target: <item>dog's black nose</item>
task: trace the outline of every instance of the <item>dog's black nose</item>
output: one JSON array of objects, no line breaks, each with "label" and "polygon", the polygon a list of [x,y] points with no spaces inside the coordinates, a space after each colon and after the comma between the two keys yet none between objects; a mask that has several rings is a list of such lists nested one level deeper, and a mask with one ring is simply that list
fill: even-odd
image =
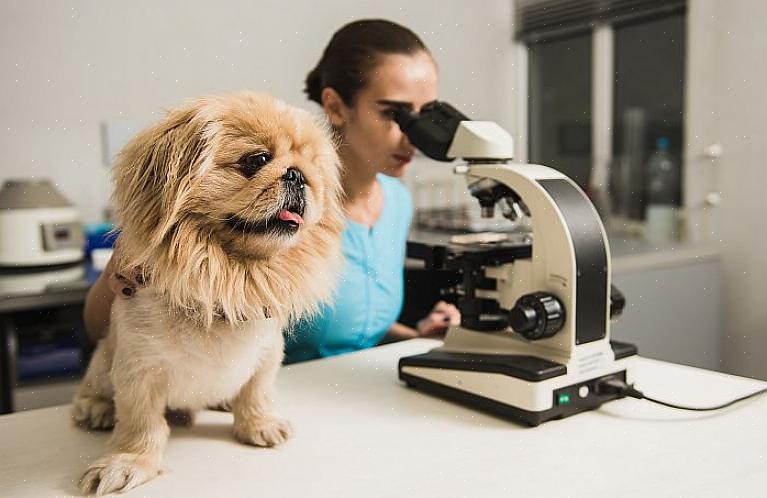
[{"label": "dog's black nose", "polygon": [[281,178],[287,183],[296,186],[301,186],[305,184],[305,179],[302,173],[296,168],[291,167],[287,171]]}]

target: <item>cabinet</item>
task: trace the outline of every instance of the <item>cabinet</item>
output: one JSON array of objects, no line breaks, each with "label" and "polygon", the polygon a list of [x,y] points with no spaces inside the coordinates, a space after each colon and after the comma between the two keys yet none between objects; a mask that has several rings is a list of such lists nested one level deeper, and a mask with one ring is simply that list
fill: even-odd
[{"label": "cabinet", "polygon": [[675,262],[635,269],[619,269],[613,273],[613,283],[625,294],[627,301],[623,314],[611,327],[612,337],[618,340],[635,343],[643,356],[709,369],[722,370],[722,320],[721,265],[718,257],[711,256],[690,260],[683,258]]},{"label": "cabinet", "polygon": [[[3,269],[0,273],[0,414],[11,412],[18,408],[30,408],[57,404],[71,397],[73,380],[81,374],[83,363],[89,349],[84,337],[82,321],[82,306],[89,287],[95,279],[95,273],[87,264],[78,264],[42,269]],[[19,379],[20,370],[27,373],[28,379]],[[17,403],[19,393],[23,398],[23,403]]]}]

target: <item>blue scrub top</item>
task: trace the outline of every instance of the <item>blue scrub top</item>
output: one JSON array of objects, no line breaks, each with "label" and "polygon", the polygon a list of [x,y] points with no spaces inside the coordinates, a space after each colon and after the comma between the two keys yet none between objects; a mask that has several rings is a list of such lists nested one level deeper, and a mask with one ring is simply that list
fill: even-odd
[{"label": "blue scrub top", "polygon": [[399,180],[379,174],[377,178],[383,193],[383,207],[377,222],[371,228],[347,219],[342,236],[342,248],[345,261],[333,303],[322,307],[318,315],[299,321],[286,336],[285,364],[335,355],[371,347],[379,343],[400,314],[403,302],[405,248],[413,211],[412,200],[408,191]]}]

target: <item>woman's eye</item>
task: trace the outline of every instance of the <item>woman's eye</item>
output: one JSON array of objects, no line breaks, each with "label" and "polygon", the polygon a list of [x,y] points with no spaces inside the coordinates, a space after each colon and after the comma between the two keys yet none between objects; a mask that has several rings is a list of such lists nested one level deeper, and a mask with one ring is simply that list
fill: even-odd
[{"label": "woman's eye", "polygon": [[259,153],[250,154],[243,157],[240,161],[241,171],[249,178],[253,176],[256,172],[271,161],[272,157],[269,152],[257,152]]},{"label": "woman's eye", "polygon": [[393,119],[395,118],[397,111],[396,109],[387,109],[382,111],[382,114],[385,118],[394,120]]}]

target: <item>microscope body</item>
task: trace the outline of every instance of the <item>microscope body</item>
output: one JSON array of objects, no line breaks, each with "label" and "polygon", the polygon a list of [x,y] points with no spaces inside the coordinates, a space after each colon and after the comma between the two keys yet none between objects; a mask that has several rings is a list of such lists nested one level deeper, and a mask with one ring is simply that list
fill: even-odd
[{"label": "microscope body", "polygon": [[[559,320],[556,331],[526,334],[535,340],[516,333],[482,334],[485,338],[494,337],[491,342],[502,341],[506,350],[521,349],[528,353],[573,367],[577,366],[577,357],[588,356],[590,366],[595,368],[605,365],[612,356],[609,341],[611,277],[609,247],[602,224],[593,206],[579,187],[569,178],[552,168],[528,164],[472,165],[467,172],[467,183],[472,184],[481,179],[490,179],[507,186],[517,194],[529,211],[532,224],[532,254],[530,258],[519,259],[497,266],[484,268],[485,277],[496,281],[496,290],[483,290],[481,294],[498,302],[501,309],[513,310],[517,301],[524,296],[536,293],[538,301],[546,295],[560,302],[561,316],[548,317],[548,321]],[[446,348],[450,349],[454,341],[452,336],[447,339]]]},{"label": "microscope body", "polygon": [[[597,407],[616,396],[597,392],[597,380],[615,376],[630,382],[628,365],[636,351],[634,346],[610,342],[611,289],[609,245],[601,222],[591,202],[572,180],[555,170],[543,166],[524,164],[478,164],[467,167],[467,181],[470,185],[489,180],[508,187],[524,204],[532,222],[532,253],[530,258],[519,258],[496,265],[463,269],[465,280],[479,276],[483,285],[463,285],[472,294],[462,296],[463,325],[449,329],[443,346],[426,354],[401,359],[400,376],[408,385],[456,399],[535,425]],[[495,320],[482,320],[486,302],[496,302]]]},{"label": "microscope body", "polygon": [[468,189],[479,202],[484,215],[490,216],[499,203],[510,221],[526,216],[532,224],[531,245],[489,244],[476,248],[453,248],[452,265],[463,277],[458,304],[462,314],[461,325],[449,328],[443,345],[429,352],[399,359],[399,376],[407,385],[533,425],[595,408],[619,395],[599,391],[600,380],[616,377],[630,383],[630,363],[637,350],[633,345],[610,341],[610,320],[622,310],[623,300],[616,298],[611,282],[609,243],[600,217],[585,193],[567,176],[546,166],[510,163],[514,142],[508,133],[493,122],[470,121],[446,103],[418,116],[405,115],[398,122],[411,141],[430,157],[438,160],[465,159],[468,163],[455,169],[466,176]]}]

